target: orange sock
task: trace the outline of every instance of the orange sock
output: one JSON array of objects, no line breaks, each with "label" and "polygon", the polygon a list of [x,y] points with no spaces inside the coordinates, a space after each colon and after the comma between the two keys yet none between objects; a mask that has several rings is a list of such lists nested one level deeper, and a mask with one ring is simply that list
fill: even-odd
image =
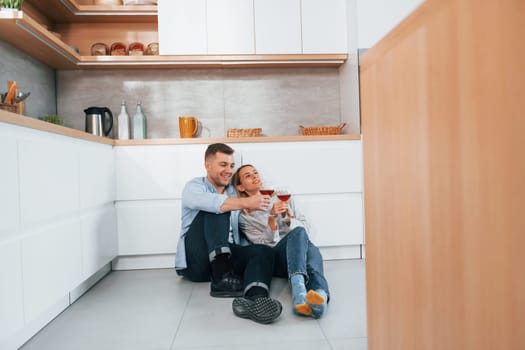
[{"label": "orange sock", "polygon": [[309,290],[306,296],[306,302],[311,310],[311,315],[315,318],[319,318],[323,316],[326,311],[327,307],[327,295],[325,291],[321,290]]},{"label": "orange sock", "polygon": [[307,304],[303,303],[304,304],[296,304],[295,306],[295,310],[294,310],[296,314],[307,316],[311,316],[312,314],[312,310]]}]

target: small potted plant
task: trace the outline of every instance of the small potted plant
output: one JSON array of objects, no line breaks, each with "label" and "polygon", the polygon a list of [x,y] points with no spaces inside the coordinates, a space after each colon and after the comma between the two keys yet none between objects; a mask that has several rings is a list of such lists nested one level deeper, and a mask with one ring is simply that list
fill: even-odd
[{"label": "small potted plant", "polygon": [[21,10],[23,0],[0,0],[1,4],[1,9],[4,10]]}]

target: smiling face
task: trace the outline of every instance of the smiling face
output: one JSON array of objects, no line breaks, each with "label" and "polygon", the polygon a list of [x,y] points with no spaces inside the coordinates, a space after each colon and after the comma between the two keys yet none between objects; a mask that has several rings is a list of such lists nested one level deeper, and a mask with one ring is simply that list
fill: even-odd
[{"label": "smiling face", "polygon": [[209,182],[217,189],[218,193],[223,193],[225,188],[229,183],[232,177],[235,164],[233,154],[229,155],[218,151],[215,155],[211,155],[206,158],[205,163],[205,167],[207,171],[207,177]]},{"label": "smiling face", "polygon": [[258,194],[262,184],[261,179],[257,170],[253,166],[249,165],[245,165],[238,170],[236,175],[234,184],[238,192],[244,192],[249,195]]}]

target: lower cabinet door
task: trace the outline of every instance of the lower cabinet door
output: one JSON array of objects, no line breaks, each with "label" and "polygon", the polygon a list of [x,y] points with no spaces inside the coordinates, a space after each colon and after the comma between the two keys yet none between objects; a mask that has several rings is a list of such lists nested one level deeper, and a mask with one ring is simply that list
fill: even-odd
[{"label": "lower cabinet door", "polygon": [[22,267],[21,264],[21,245],[19,241],[0,244],[0,349],[4,348],[3,346],[14,333],[23,328],[24,324],[23,305]]},{"label": "lower cabinet door", "polygon": [[116,203],[117,210],[119,237],[118,243],[119,247],[118,254],[123,255],[158,254],[170,254],[175,252],[180,230],[180,225],[181,211],[180,200],[166,200],[154,201],[125,201]]},{"label": "lower cabinet door", "polygon": [[26,322],[30,322],[67,294],[82,281],[82,259],[80,229],[80,220],[57,224],[32,232],[22,240],[22,259],[24,302],[24,310]]}]

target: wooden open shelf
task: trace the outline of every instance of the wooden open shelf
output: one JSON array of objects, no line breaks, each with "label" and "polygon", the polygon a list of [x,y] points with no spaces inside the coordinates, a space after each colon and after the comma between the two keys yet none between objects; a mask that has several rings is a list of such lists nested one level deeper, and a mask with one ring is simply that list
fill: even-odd
[{"label": "wooden open shelf", "polygon": [[[141,56],[89,56],[90,46],[96,42],[103,42],[109,45],[117,38],[126,38],[129,42],[122,40],[126,45],[135,40],[146,44],[158,41],[156,6],[137,5],[133,6],[112,6],[78,5],[74,0],[26,0],[22,11],[0,11],[0,39],[55,69],[147,69],[192,68],[250,68],[279,67],[338,67],[347,60],[348,54],[296,54],[274,55],[185,55]],[[79,48],[80,54],[76,53],[69,45]],[[51,30],[61,33],[61,38],[54,35]],[[83,22],[82,20],[88,17],[92,20]],[[129,31],[131,25],[134,31]]]},{"label": "wooden open shelf", "polygon": [[136,22],[157,23],[157,6],[147,5],[120,6],[112,5],[93,5],[81,4],[81,1],[67,0],[25,0],[23,9],[30,8],[37,11],[42,14],[54,23],[74,23],[85,22],[92,23],[96,22],[101,23],[117,23]]}]

